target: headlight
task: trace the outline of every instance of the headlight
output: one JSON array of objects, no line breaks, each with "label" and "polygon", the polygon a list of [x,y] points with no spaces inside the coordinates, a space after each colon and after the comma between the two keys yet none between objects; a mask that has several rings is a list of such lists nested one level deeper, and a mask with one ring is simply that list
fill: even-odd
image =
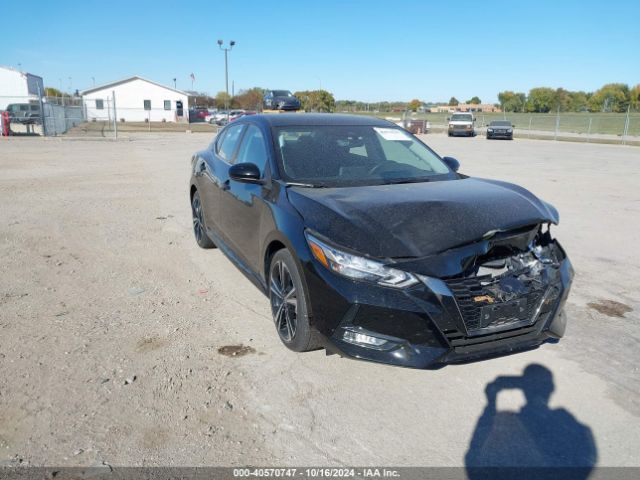
[{"label": "headlight", "polygon": [[344,252],[326,244],[307,232],[306,234],[307,242],[315,259],[325,267],[333,272],[348,278],[356,280],[363,280],[373,282],[386,287],[403,288],[411,286],[418,283],[418,279],[410,273],[389,267],[380,262],[369,259]]},{"label": "headlight", "polygon": [[512,129],[508,129],[507,132],[508,133],[512,133],[513,130]]},{"label": "headlight", "polygon": [[493,132],[493,129],[492,128],[488,128],[487,131],[489,132]]}]

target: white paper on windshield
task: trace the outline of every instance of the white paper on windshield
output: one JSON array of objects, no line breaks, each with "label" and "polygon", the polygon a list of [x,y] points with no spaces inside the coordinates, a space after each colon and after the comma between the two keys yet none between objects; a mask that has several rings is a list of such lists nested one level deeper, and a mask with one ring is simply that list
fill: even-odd
[{"label": "white paper on windshield", "polygon": [[386,128],[374,127],[374,129],[383,139],[391,141],[406,141],[411,139],[406,133],[399,129],[391,128]]}]

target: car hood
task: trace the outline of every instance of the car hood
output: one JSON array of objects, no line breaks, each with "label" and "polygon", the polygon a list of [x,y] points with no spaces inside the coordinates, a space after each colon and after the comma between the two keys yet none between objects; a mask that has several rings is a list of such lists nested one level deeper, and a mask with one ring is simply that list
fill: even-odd
[{"label": "car hood", "polygon": [[378,258],[401,258],[422,257],[481,240],[495,231],[504,231],[540,223],[558,223],[558,214],[554,207],[540,200],[524,188],[504,182],[482,179],[467,178],[456,180],[406,184],[337,188],[320,188],[288,187],[289,200],[302,216],[307,227],[338,245]]}]

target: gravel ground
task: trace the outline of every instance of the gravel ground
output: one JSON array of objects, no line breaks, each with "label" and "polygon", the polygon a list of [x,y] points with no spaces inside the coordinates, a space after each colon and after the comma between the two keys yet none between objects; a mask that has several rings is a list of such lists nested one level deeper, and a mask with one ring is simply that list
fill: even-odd
[{"label": "gravel ground", "polygon": [[[24,138],[0,141],[0,465],[350,465],[462,465],[474,431],[486,405],[485,387],[501,375],[519,375],[532,363],[542,364],[553,373],[555,388],[547,408],[564,409],[594,434],[599,466],[638,466],[637,446],[640,442],[639,308],[640,262],[633,247],[640,242],[640,148],[524,140],[487,142],[484,138],[424,137],[440,154],[458,157],[464,173],[518,182],[558,207],[562,223],[555,231],[572,259],[578,275],[567,308],[570,323],[566,337],[559,343],[521,354],[433,371],[410,370],[326,356],[323,351],[295,355],[280,344],[271,322],[267,301],[220,252],[199,250],[192,237],[187,188],[190,154],[210,142],[209,134],[140,135],[121,141]],[[517,412],[524,402],[523,390],[513,389],[498,394],[498,411]],[[507,430],[505,439],[517,444],[522,437]]]}]

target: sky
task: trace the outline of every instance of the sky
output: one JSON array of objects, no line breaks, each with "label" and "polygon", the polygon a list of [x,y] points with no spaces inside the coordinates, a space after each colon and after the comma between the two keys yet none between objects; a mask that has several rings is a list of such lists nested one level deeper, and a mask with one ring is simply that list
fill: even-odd
[{"label": "sky", "polygon": [[244,1],[89,0],[83,1],[2,1],[0,8],[4,35],[0,47],[0,65],[15,67],[43,77],[45,85],[69,91],[81,90],[135,75],[171,86],[176,77],[178,89],[191,90],[191,72],[195,77],[193,89],[214,94],[225,89],[224,53],[218,49],[217,39],[237,41],[229,56],[229,90],[233,83],[236,91],[257,86],[271,89],[310,90],[321,88],[331,91],[336,98],[373,102],[387,100],[447,101],[452,95],[462,102],[476,95],[485,103],[496,103],[498,91],[509,90],[525,92],[539,86],[592,91],[609,82],[640,84],[640,0],[580,1],[563,0],[405,1],[350,0]]}]

